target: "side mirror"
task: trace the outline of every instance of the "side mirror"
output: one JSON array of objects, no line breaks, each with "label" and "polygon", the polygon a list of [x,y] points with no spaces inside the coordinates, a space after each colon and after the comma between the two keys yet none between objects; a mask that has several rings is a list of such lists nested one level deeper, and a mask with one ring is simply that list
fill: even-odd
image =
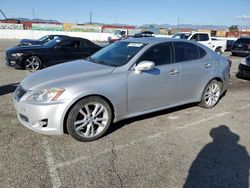
[{"label": "side mirror", "polygon": [[151,70],[155,68],[155,63],[151,61],[142,61],[137,65],[136,65],[135,69],[135,73],[141,73],[142,71]]}]

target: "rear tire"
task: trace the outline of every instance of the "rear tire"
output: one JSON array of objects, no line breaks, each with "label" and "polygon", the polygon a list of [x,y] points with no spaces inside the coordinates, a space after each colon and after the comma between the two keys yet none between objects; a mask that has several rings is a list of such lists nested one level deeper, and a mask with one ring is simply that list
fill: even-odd
[{"label": "rear tire", "polygon": [[215,106],[218,102],[222,93],[222,83],[216,80],[213,80],[209,82],[204,90],[201,100],[201,102],[199,104],[200,107],[207,108],[211,108]]},{"label": "rear tire", "polygon": [[101,137],[107,130],[112,122],[112,112],[111,108],[107,102],[103,99],[100,97],[92,96],[94,97],[88,97],[83,99],[76,103],[70,111],[66,122],[67,130],[70,135],[71,136],[75,139],[82,142],[91,141],[95,140]]}]

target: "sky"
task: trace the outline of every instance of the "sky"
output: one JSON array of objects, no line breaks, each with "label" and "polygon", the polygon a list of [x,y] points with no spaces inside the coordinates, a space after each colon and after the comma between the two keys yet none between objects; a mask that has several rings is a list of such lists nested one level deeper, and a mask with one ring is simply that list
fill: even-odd
[{"label": "sky", "polygon": [[[80,23],[89,22],[90,12],[92,12],[92,22],[109,23],[117,23],[134,25],[151,24],[165,24],[178,25],[178,19],[180,24],[214,25],[243,25],[250,26],[250,0],[123,0],[70,0],[7,0],[0,0],[0,9],[5,13],[7,17],[18,17],[33,18],[33,9],[34,11],[35,18],[50,19],[54,19],[61,22]],[[0,20],[5,18],[0,14]]]}]

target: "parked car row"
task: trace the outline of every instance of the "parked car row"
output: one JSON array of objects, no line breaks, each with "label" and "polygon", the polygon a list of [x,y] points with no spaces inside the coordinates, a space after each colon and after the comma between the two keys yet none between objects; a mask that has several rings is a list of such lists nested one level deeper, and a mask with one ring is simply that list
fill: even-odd
[{"label": "parked car row", "polygon": [[[230,76],[230,68],[231,62],[226,58],[217,54],[205,46],[196,42],[185,40],[151,37],[131,38],[119,41],[102,48],[95,45],[84,39],[75,38],[65,39],[59,37],[42,46],[17,47],[6,51],[10,61],[25,62],[19,66],[27,68],[30,63],[38,62],[36,58],[42,61],[41,67],[48,66],[49,59],[68,61],[74,57],[84,53],[70,51],[75,49],[74,41],[78,42],[77,48],[83,48],[82,52],[86,50],[85,45],[94,51],[89,50],[87,55],[94,53],[87,59],[76,60],[50,67],[31,74],[22,81],[14,93],[14,105],[17,112],[18,120],[26,127],[39,133],[55,135],[61,135],[67,132],[75,139],[81,141],[89,141],[97,139],[104,135],[111,124],[124,119],[189,103],[198,103],[201,107],[210,108],[215,106],[227,88]],[[28,57],[37,57],[28,61]]]},{"label": "parked car row", "polygon": [[[16,68],[28,69],[32,69],[36,70],[40,69],[57,64],[69,61],[88,57],[102,48],[101,46],[97,45],[90,41],[86,39],[66,36],[56,35],[58,36],[53,35],[49,36],[41,37],[46,38],[54,37],[53,39],[48,41],[43,44],[41,42],[38,46],[36,41],[30,42],[30,45],[23,45],[24,44],[21,40],[21,44],[17,46],[6,50],[6,62],[7,64]],[[32,46],[31,44],[36,44]]]}]

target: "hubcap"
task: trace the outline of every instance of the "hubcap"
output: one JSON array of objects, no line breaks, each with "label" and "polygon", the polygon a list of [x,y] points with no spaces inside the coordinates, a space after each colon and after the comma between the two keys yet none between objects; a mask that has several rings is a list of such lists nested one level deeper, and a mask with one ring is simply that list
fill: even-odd
[{"label": "hubcap", "polygon": [[220,88],[218,84],[214,83],[210,85],[207,89],[205,93],[205,101],[207,105],[208,106],[210,107],[215,105],[219,99],[220,95]]},{"label": "hubcap", "polygon": [[39,58],[35,56],[31,56],[33,57],[29,57],[26,61],[25,67],[26,69],[37,70],[39,67],[41,63],[41,62]]},{"label": "hubcap", "polygon": [[84,106],[84,107],[80,109],[76,117],[74,124],[75,132],[76,130],[77,134],[81,136],[86,138],[90,138],[96,136],[102,132],[105,128],[107,126],[108,120],[108,112],[106,108],[102,104],[98,103],[89,103],[85,105]]}]

